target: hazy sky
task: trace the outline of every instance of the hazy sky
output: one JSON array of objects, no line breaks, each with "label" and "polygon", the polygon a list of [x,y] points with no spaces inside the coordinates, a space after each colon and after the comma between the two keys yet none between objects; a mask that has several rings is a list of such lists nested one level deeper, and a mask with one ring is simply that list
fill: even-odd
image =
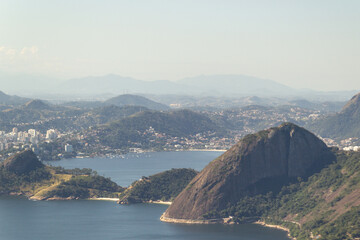
[{"label": "hazy sky", "polygon": [[112,73],[147,80],[175,80],[185,77],[203,74],[242,74],[271,79],[293,87],[326,90],[360,89],[360,0],[301,0],[297,1],[287,0],[280,1],[262,0],[137,0],[37,0],[0,0],[0,72],[22,73],[64,78],[69,78]]}]

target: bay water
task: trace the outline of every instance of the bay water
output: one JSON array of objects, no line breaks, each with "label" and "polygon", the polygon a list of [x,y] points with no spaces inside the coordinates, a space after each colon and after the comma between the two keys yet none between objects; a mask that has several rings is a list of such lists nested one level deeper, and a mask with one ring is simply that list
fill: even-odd
[{"label": "bay water", "polygon": [[[71,201],[31,201],[21,197],[1,196],[0,201],[0,240],[9,240],[31,239],[38,240],[62,240],[66,239],[83,240],[125,240],[129,239],[148,240],[162,239],[177,240],[187,239],[192,240],[233,240],[237,239],[244,240],[288,240],[286,232],[253,224],[229,225],[192,225],[165,223],[158,220],[168,206],[159,204],[145,204],[119,205],[114,202],[106,201],[75,200]],[[212,160],[221,154],[221,152],[170,152],[130,154],[109,158],[105,157],[61,160],[50,164],[70,168],[91,168],[100,174],[110,178],[122,186],[128,186],[134,181],[144,176],[148,176],[168,169],[185,167],[200,170]]]}]

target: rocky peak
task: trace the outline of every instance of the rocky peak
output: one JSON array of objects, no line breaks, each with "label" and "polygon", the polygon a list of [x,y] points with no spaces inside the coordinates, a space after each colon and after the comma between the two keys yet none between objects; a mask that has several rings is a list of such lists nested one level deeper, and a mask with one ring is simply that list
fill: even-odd
[{"label": "rocky peak", "polygon": [[32,171],[42,167],[44,166],[38,159],[36,155],[30,150],[26,150],[19,153],[15,154],[4,161],[3,165],[5,169],[11,172],[13,172],[17,174],[26,174]]},{"label": "rocky peak", "polygon": [[265,190],[273,191],[276,186],[286,184],[293,179],[300,177],[306,177],[319,170],[328,163],[336,159],[333,154],[323,142],[314,135],[308,131],[291,123],[285,123],[277,127],[262,131],[255,134],[248,135],[221,156],[214,160],[201,171],[178,196],[173,203],[163,215],[163,219],[182,219],[199,220],[203,219],[203,215],[213,210],[220,210],[239,201],[243,196]]}]

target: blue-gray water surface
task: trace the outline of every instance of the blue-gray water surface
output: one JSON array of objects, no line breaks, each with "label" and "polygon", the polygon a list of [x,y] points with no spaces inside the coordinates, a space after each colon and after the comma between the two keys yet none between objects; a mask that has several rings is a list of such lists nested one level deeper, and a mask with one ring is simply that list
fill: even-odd
[{"label": "blue-gray water surface", "polygon": [[[166,223],[160,221],[159,218],[166,209],[167,205],[151,204],[119,205],[114,202],[81,200],[71,201],[30,201],[25,198],[15,197],[0,197],[0,240],[7,240],[34,239],[39,240],[62,240],[66,239],[83,240],[126,240],[130,239],[145,240],[165,239],[174,240],[219,240],[289,240],[285,232],[252,224],[236,225],[190,225]],[[220,155],[220,152],[166,152],[158,153],[129,154],[124,157],[62,160],[52,164],[70,168],[77,167],[81,168],[85,167],[94,169],[100,174],[110,177],[120,185],[125,186],[138,179],[167,169],[183,167],[188,167],[200,170],[210,161]]]}]

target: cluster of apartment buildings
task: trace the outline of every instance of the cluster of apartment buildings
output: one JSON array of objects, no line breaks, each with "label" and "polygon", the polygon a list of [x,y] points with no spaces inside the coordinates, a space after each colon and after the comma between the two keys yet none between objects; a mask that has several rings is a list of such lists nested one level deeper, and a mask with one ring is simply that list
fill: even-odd
[{"label": "cluster of apartment buildings", "polygon": [[44,141],[50,141],[55,139],[61,136],[61,134],[58,130],[54,129],[50,129],[46,131],[46,134],[43,134],[35,129],[30,129],[26,131],[19,131],[18,128],[14,127],[11,132],[0,131],[0,151],[6,150],[10,148],[21,149],[29,147],[35,149],[38,144]]}]

